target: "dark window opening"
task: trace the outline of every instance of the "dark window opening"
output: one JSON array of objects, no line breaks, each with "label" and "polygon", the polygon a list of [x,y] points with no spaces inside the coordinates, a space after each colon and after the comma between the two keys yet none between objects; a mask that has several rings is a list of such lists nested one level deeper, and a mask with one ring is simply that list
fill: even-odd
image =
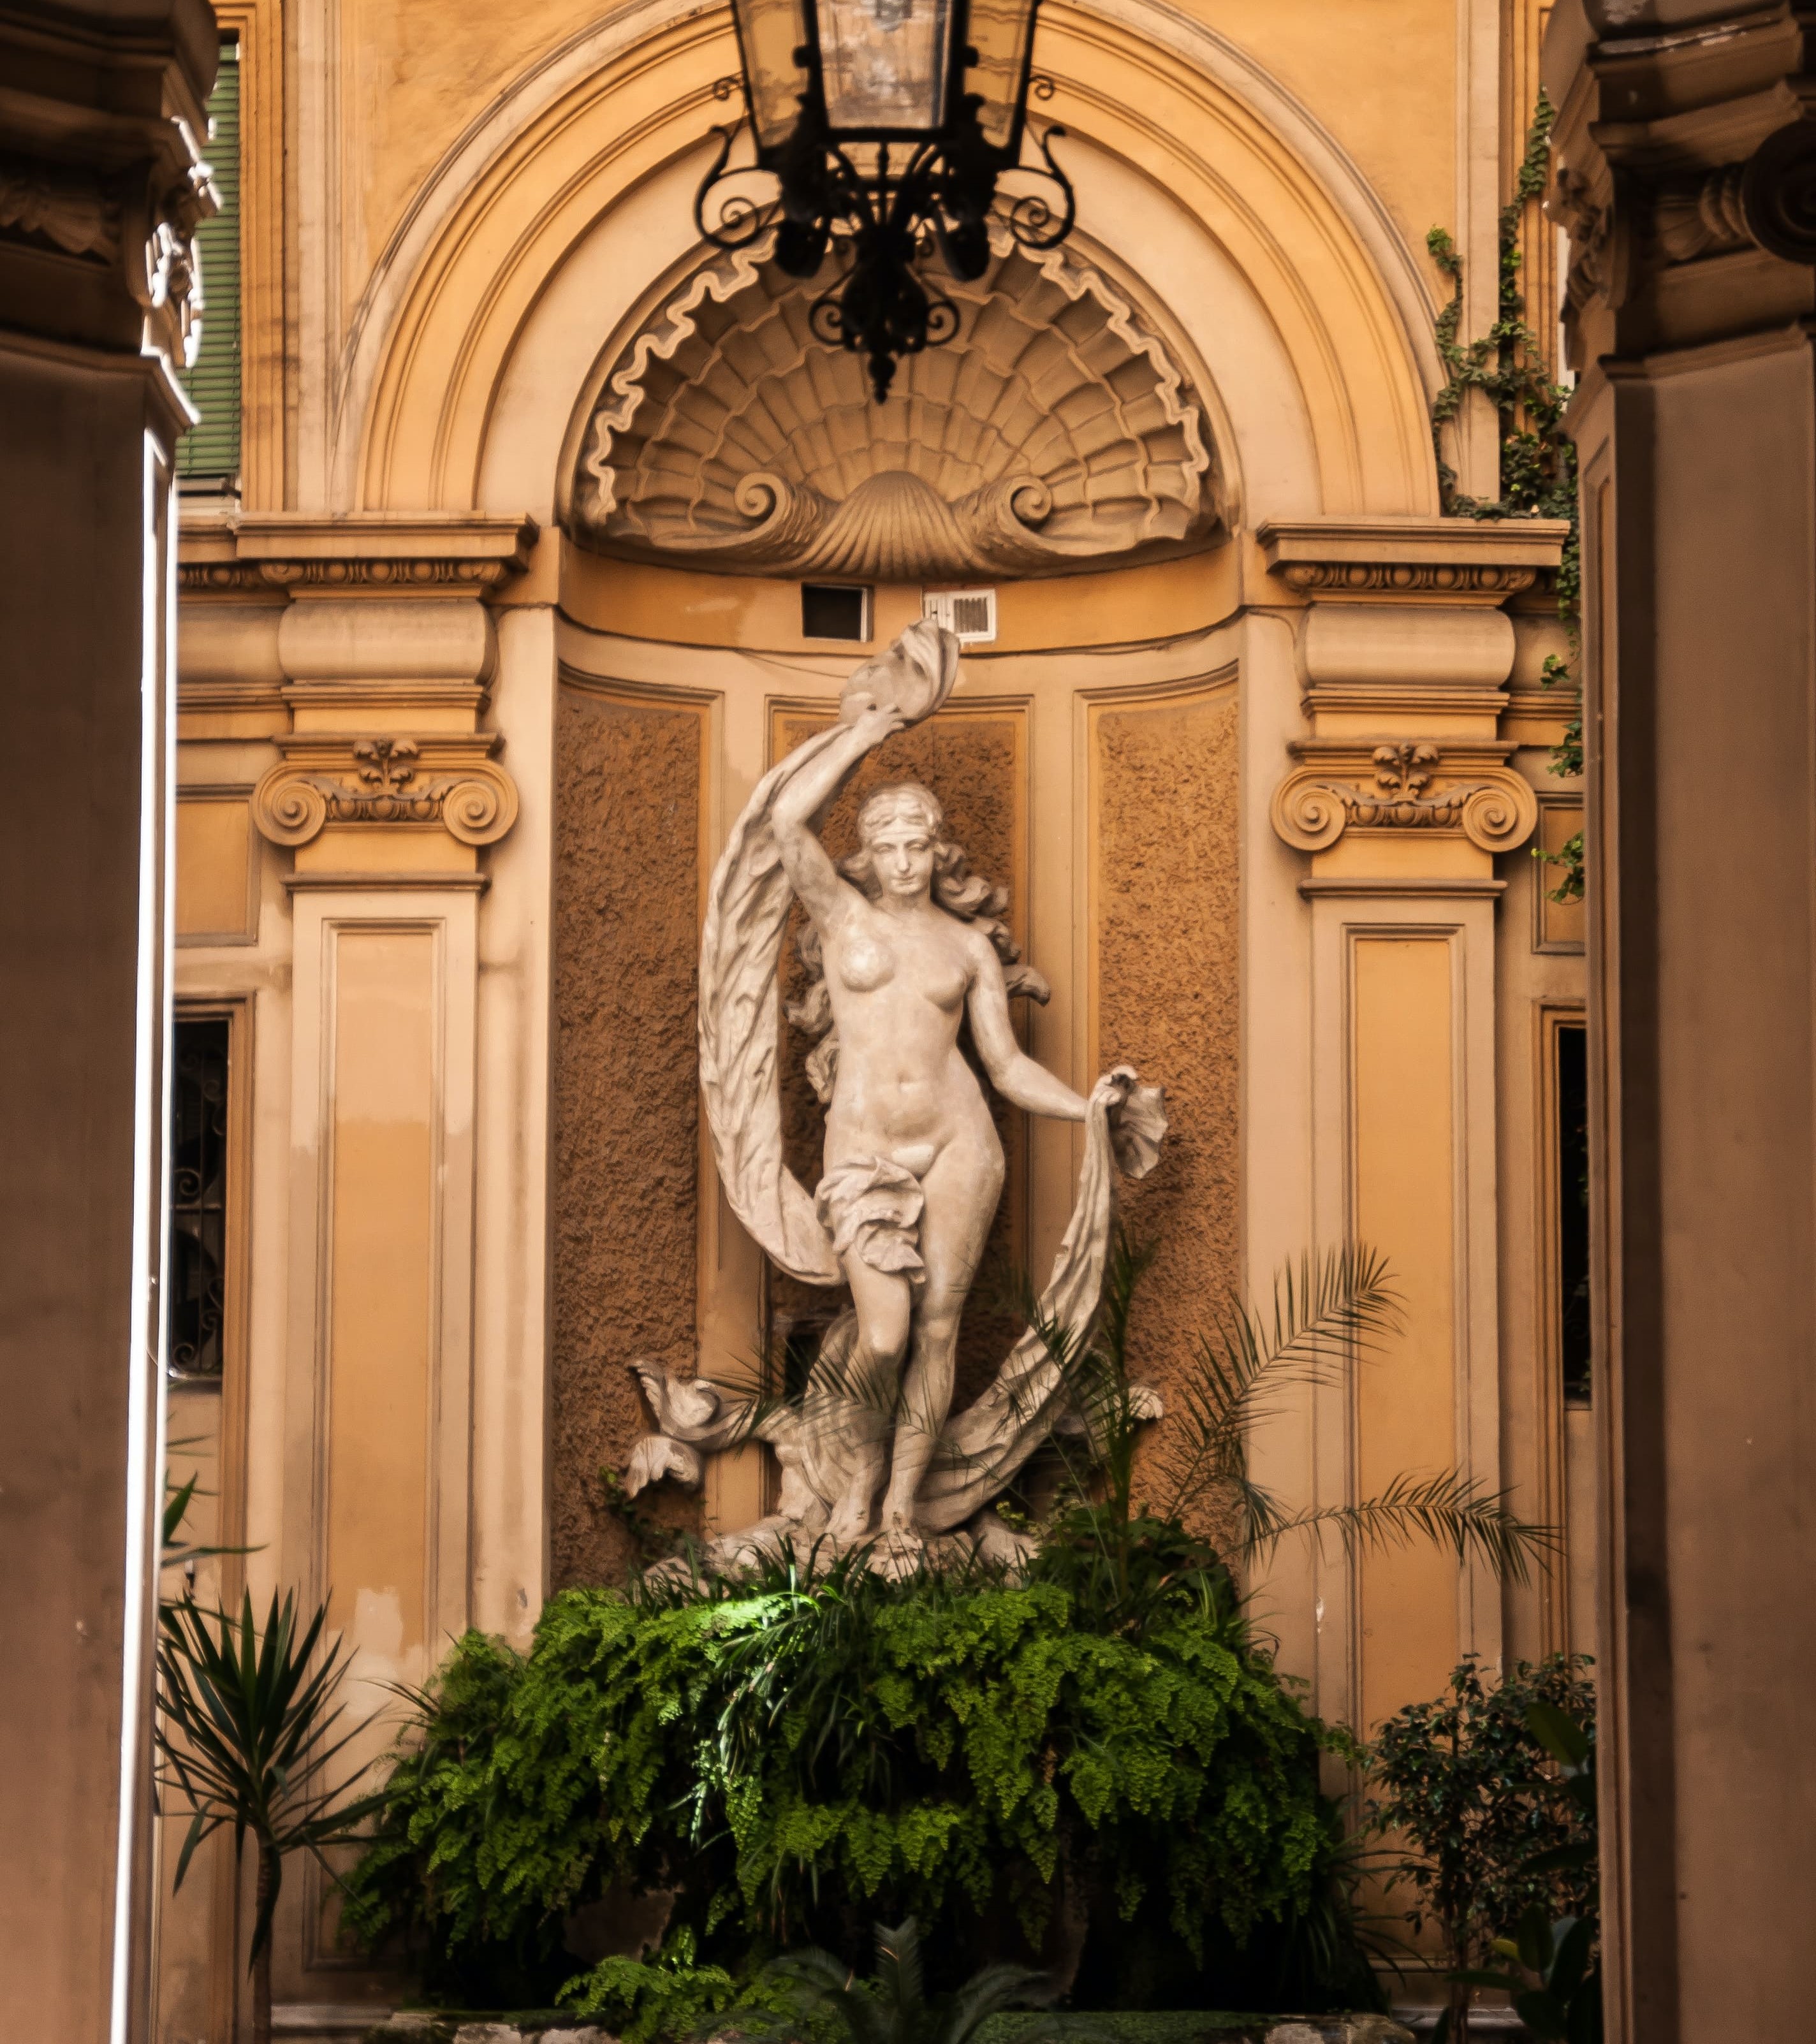
[{"label": "dark window opening", "polygon": [[804,1394],[823,1340],[837,1316],[832,1312],[778,1313],[774,1318],[771,1347],[771,1389],[788,1400],[798,1400]]},{"label": "dark window opening", "polygon": [[166,1304],[167,1370],[172,1380],[219,1383],[223,1368],[229,1024],[223,1018],[179,1020],[175,1024],[169,1156],[170,1205]]},{"label": "dark window opening", "polygon": [[805,637],[867,642],[871,636],[869,617],[871,590],[864,586],[802,584],[802,632]]},{"label": "dark window opening", "polygon": [[1591,1340],[1590,1304],[1588,1109],[1586,1029],[1580,1026],[1564,1026],[1556,1031],[1557,1177],[1557,1228],[1560,1361],[1565,1403],[1586,1407],[1591,1398]]},{"label": "dark window opening", "polygon": [[219,202],[219,212],[199,225],[195,236],[202,284],[201,333],[196,360],[180,377],[186,392],[202,417],[179,443],[176,465],[179,480],[201,492],[237,486],[241,452],[241,328],[240,54],[237,43],[223,46],[216,83],[208,103],[210,133],[204,153]]}]

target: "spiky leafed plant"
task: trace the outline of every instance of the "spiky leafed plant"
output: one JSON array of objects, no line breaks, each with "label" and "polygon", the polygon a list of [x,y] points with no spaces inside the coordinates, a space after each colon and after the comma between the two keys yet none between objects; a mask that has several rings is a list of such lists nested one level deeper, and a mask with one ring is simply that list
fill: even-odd
[{"label": "spiky leafed plant", "polygon": [[[244,1555],[255,1550],[247,1546],[197,1542],[184,1538],[184,1527],[190,1506],[197,1498],[214,1495],[200,1489],[200,1471],[193,1473],[179,1486],[167,1467],[161,1528],[160,1570],[184,1569],[187,1579],[193,1584],[194,1564],[204,1559]],[[183,1436],[171,1439],[166,1445],[173,1454],[199,1446],[202,1436]]]},{"label": "spiky leafed plant", "polygon": [[[1154,1252],[1118,1236],[1106,1274],[1102,1308],[1088,1344],[1033,1320],[1060,1370],[1048,1399],[1074,1417],[1073,1431],[1054,1433],[1076,1497],[1098,1501],[1074,1516],[1075,1538],[1096,1542],[1127,1596],[1132,1554],[1149,1530],[1206,1518],[1229,1529],[1219,1551],[1237,1564],[1269,1554],[1293,1533],[1339,1539],[1348,1550],[1430,1539],[1524,1583],[1533,1562],[1555,1549],[1552,1530],[1522,1520],[1509,1508],[1506,1494],[1457,1470],[1398,1476],[1373,1498],[1293,1511],[1249,1473],[1248,1443],[1253,1429],[1303,1391],[1345,1387],[1401,1324],[1400,1303],[1383,1257],[1359,1244],[1302,1256],[1277,1274],[1268,1310],[1231,1294],[1196,1341],[1173,1407],[1145,1441],[1155,1404],[1130,1374],[1132,1301]],[[1137,1473],[1145,1498],[1137,1504]]]},{"label": "spiky leafed plant", "polygon": [[325,1771],[365,1726],[338,1729],[347,1708],[337,1696],[349,1668],[338,1638],[324,1644],[325,1604],[298,1634],[294,1593],[274,1596],[261,1632],[248,1592],[237,1619],[225,1610],[206,1611],[189,1597],[163,1606],[157,1658],[160,1712],[154,1735],[161,1758],[160,1785],[181,1791],[193,1812],[173,1883],[179,1888],[197,1848],[218,1829],[232,1827],[237,1865],[249,1835],[256,1849],[256,1912],[248,1963],[253,1984],[253,2044],[269,2044],[271,2021],[271,1932],[287,1855],[353,1842],[356,1826],[384,1804],[382,1794],[342,1802],[348,1783],[327,1785]]},{"label": "spiky leafed plant", "polygon": [[831,1954],[816,1949],[785,1956],[773,1962],[767,1972],[791,1987],[808,2010],[831,2018],[848,2044],[967,2044],[987,2018],[1004,2009],[1052,2000],[1055,1984],[1048,1976],[1034,1969],[1002,1963],[983,1968],[950,1994],[929,1998],[926,1993],[918,1926],[912,1917],[898,1927],[875,1927],[876,1973],[864,1983]]}]

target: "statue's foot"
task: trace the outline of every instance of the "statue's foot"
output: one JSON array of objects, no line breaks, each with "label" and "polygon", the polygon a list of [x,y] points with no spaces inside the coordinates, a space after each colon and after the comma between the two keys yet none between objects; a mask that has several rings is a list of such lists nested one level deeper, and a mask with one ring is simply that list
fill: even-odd
[{"label": "statue's foot", "polygon": [[868,1537],[871,1531],[867,1509],[846,1504],[841,1505],[833,1512],[826,1523],[825,1533],[831,1540],[841,1546],[856,1543]]},{"label": "statue's foot", "polygon": [[892,1581],[900,1581],[916,1573],[923,1566],[926,1554],[925,1543],[913,1527],[898,1523],[885,1524],[877,1541],[871,1563],[873,1570]]}]

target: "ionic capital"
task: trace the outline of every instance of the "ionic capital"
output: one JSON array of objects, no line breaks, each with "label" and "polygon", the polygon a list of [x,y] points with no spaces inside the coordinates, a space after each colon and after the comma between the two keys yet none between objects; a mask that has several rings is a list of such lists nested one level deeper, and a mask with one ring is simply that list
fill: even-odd
[{"label": "ionic capital", "polygon": [[1288,749],[1300,763],[1277,787],[1271,807],[1271,821],[1281,840],[1295,850],[1314,854],[1328,850],[1347,832],[1452,833],[1491,855],[1517,850],[1537,824],[1537,799],[1526,780],[1504,763],[1514,747],[1506,743],[1366,742],[1309,740],[1295,742]]},{"label": "ionic capital", "polygon": [[276,844],[294,848],[311,843],[329,823],[438,827],[461,844],[475,847],[496,843],[507,834],[517,816],[515,783],[493,758],[502,742],[495,734],[372,736],[310,733],[279,740],[285,757],[260,780],[252,797],[252,816],[261,834]]}]

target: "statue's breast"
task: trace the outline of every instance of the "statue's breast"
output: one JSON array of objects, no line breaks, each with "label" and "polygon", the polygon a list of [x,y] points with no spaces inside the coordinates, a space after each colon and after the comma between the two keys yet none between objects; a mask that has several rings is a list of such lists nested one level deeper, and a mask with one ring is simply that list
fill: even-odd
[{"label": "statue's breast", "polygon": [[891,948],[866,936],[859,935],[841,947],[837,963],[839,978],[846,989],[856,993],[871,992],[887,983],[895,975],[896,962]]}]

